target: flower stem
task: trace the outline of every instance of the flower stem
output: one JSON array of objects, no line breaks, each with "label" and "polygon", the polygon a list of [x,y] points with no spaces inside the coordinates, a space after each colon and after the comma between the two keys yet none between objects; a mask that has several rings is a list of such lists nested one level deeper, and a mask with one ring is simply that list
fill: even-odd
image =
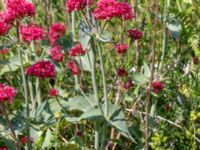
[{"label": "flower stem", "polygon": [[102,51],[100,43],[96,44],[98,45],[98,49],[100,58],[101,71],[102,73],[103,83],[104,97],[105,105],[105,109],[104,114],[105,112],[105,117],[109,116],[108,115],[108,97],[107,86],[105,73],[105,69],[103,61],[103,58]]},{"label": "flower stem", "polygon": [[7,113],[7,109],[5,108],[7,108],[5,104],[2,102],[0,102],[0,106],[3,114],[10,129],[14,140],[16,149],[19,150],[20,150],[20,146],[18,140],[18,138],[15,132],[11,122],[10,121],[10,120]]},{"label": "flower stem", "polygon": [[155,8],[156,15],[154,21],[154,30],[153,34],[152,49],[152,58],[151,71],[151,75],[148,87],[146,91],[146,108],[145,113],[146,111],[145,122],[145,150],[148,150],[149,148],[149,131],[148,124],[149,126],[148,119],[149,109],[150,107],[151,93],[152,84],[154,76],[155,66],[156,48],[155,50],[156,46],[157,28],[158,18],[159,4],[159,0],[154,0],[154,3],[156,7]]},{"label": "flower stem", "polygon": [[[18,53],[20,61],[21,74],[23,83],[24,93],[25,100],[26,106],[26,113],[27,125],[26,123],[27,129],[27,134],[26,134],[27,136],[28,150],[31,150],[32,149],[30,137],[30,124],[29,120],[30,116],[29,115],[29,107],[28,92],[26,79],[23,63],[23,59],[21,50],[18,44]],[[20,45],[20,41],[19,26],[19,22],[17,22],[17,36],[18,42]]]},{"label": "flower stem", "polygon": [[[91,57],[92,71],[91,70],[92,75],[92,79],[93,89],[95,97],[95,99],[97,103],[97,104],[99,107],[100,109],[100,104],[98,96],[98,90],[96,78],[96,58],[95,45],[94,40],[92,37],[91,42],[92,53]],[[95,150],[99,150],[99,127],[98,123],[95,123]]]}]

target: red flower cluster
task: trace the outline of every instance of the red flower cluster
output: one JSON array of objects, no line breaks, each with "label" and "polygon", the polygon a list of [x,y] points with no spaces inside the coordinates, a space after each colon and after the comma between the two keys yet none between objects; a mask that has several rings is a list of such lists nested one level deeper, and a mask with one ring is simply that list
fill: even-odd
[{"label": "red flower cluster", "polygon": [[22,35],[22,39],[26,42],[30,43],[32,41],[38,41],[44,39],[45,35],[45,32],[43,28],[36,24],[31,24],[33,25],[22,25],[20,26],[20,30]]},{"label": "red flower cluster", "polygon": [[130,78],[125,84],[124,86],[125,90],[129,91],[133,86],[132,80]]},{"label": "red flower cluster", "polygon": [[70,61],[69,65],[68,63],[68,68],[71,69],[73,75],[79,75],[81,72],[81,70],[78,66],[74,61]]},{"label": "red flower cluster", "polygon": [[153,82],[152,84],[153,90],[153,92],[157,94],[163,91],[163,90],[165,86],[162,82],[158,81],[157,82]]},{"label": "red flower cluster", "polygon": [[84,9],[86,6],[94,4],[92,2],[92,0],[68,0],[66,4],[66,8],[69,13],[71,13],[73,11],[78,11]]},{"label": "red flower cluster", "polygon": [[[27,136],[25,136],[21,138],[21,142],[24,144],[28,143],[28,139]],[[30,140],[33,145],[34,142],[34,138],[32,137],[30,137]]]},{"label": "red flower cluster", "polygon": [[50,50],[51,55],[53,59],[57,62],[62,62],[64,58],[64,53],[62,51],[62,47],[58,46],[56,46]]},{"label": "red flower cluster", "polygon": [[123,77],[128,76],[128,72],[123,68],[119,68],[117,72],[117,74],[119,77]]},{"label": "red flower cluster", "polygon": [[0,12],[0,36],[2,36],[6,34],[7,34],[11,27],[11,24],[9,20],[8,19],[8,14],[6,12],[2,12],[1,14]]},{"label": "red flower cluster", "polygon": [[52,46],[56,45],[57,42],[59,38],[61,38],[65,33],[66,32],[65,25],[62,24],[58,22],[59,23],[54,23],[51,27],[50,32],[49,30],[50,42]]},{"label": "red flower cluster", "polygon": [[15,97],[17,92],[14,87],[8,86],[7,86],[4,84],[0,84],[0,102],[3,102],[8,101],[13,102],[14,97]]},{"label": "red flower cluster", "polygon": [[0,54],[8,54],[9,53],[9,49],[5,48],[5,49],[0,50]]},{"label": "red flower cluster", "polygon": [[133,9],[130,4],[129,4],[126,2],[118,2],[115,0],[101,0],[98,4],[96,9],[94,11],[94,15],[95,19],[102,20],[109,20],[113,18],[113,17],[117,17],[121,18],[125,20],[130,20],[134,18],[135,16]]},{"label": "red flower cluster", "polygon": [[79,56],[81,56],[85,54],[86,52],[87,51],[83,50],[83,48],[81,44],[82,43],[78,43],[75,47],[71,49],[70,54],[72,57]]},{"label": "red flower cluster", "polygon": [[138,40],[142,38],[143,34],[140,30],[136,29],[131,29],[129,30],[128,31],[128,35],[134,40]]},{"label": "red flower cluster", "polygon": [[54,97],[59,96],[59,90],[52,88],[54,89],[51,89],[48,96],[50,97]]},{"label": "red flower cluster", "polygon": [[35,11],[35,5],[26,0],[7,0],[6,3],[7,10],[11,13],[9,14],[12,14],[12,18],[20,20],[21,19],[28,16],[34,16],[36,12]]},{"label": "red flower cluster", "polygon": [[118,54],[122,54],[126,53],[129,47],[127,44],[117,44],[116,47],[116,51]]},{"label": "red flower cluster", "polygon": [[199,64],[199,60],[197,56],[193,57],[193,62],[196,66],[197,65]]},{"label": "red flower cluster", "polygon": [[49,61],[46,61],[42,60],[38,62],[39,63],[34,64],[27,69],[27,74],[30,76],[35,76],[43,79],[46,78],[55,78],[57,73],[55,69],[55,65]]},{"label": "red flower cluster", "polygon": [[6,0],[6,10],[4,12],[0,13],[0,36],[7,34],[11,27],[14,21],[16,20],[18,21],[24,18],[25,17],[30,16],[34,16],[35,14],[35,8],[34,4],[29,2],[25,0]]},{"label": "red flower cluster", "polygon": [[8,149],[5,145],[4,147],[1,147],[0,150],[9,150],[9,147]]}]

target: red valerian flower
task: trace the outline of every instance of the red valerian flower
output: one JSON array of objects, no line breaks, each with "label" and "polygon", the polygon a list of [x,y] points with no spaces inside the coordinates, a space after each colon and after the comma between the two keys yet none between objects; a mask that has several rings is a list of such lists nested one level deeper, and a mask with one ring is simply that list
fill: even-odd
[{"label": "red valerian flower", "polygon": [[92,0],[68,0],[66,4],[66,8],[69,13],[71,13],[73,11],[78,11],[83,9],[87,6],[89,6],[93,4]]},{"label": "red valerian flower", "polygon": [[197,65],[199,64],[199,60],[197,56],[193,57],[193,62],[196,66]]},{"label": "red valerian flower", "polygon": [[72,57],[85,55],[86,51],[82,49],[84,48],[82,47],[81,43],[78,43],[76,46],[71,49],[70,54]]},{"label": "red valerian flower", "polygon": [[15,19],[15,18],[14,14],[10,11],[6,10],[6,11],[0,13],[0,21],[11,25]]},{"label": "red valerian flower", "polygon": [[98,4],[96,9],[95,9],[93,14],[94,14],[95,19],[102,20],[109,20],[115,17],[121,18],[125,20],[130,20],[134,18],[135,16],[133,9],[130,4],[129,4],[126,2],[118,2],[115,0],[101,0]]},{"label": "red valerian flower", "polygon": [[128,92],[133,86],[133,84],[131,79],[130,79],[125,83],[124,87]]},{"label": "red valerian flower", "polygon": [[4,147],[0,147],[0,150],[9,150],[9,147],[8,149],[5,145]]},{"label": "red valerian flower", "polygon": [[65,25],[62,24],[58,22],[56,23],[54,23],[51,27],[50,32],[49,30],[50,42],[53,47],[56,43],[57,43],[58,39],[62,37],[65,33],[66,32]]},{"label": "red valerian flower", "polygon": [[30,16],[30,17],[35,15],[36,11],[35,13],[35,5],[32,3],[26,0],[6,0],[6,6],[8,11],[11,12],[11,13],[15,19],[15,20],[17,19],[19,20],[25,17]]},{"label": "red valerian flower", "polygon": [[134,40],[140,40],[142,38],[143,34],[140,30],[136,29],[131,29],[129,30],[128,31],[128,35]]},{"label": "red valerian flower", "polygon": [[8,19],[7,14],[6,12],[1,12],[0,15],[0,36],[3,36],[7,34],[11,27],[11,23]]},{"label": "red valerian flower", "polygon": [[50,50],[51,55],[53,59],[57,62],[62,62],[64,58],[64,53],[62,51],[62,47],[58,46],[56,46]]},{"label": "red valerian flower", "polygon": [[59,96],[59,90],[54,88],[52,89],[51,89],[48,96],[51,97],[55,97]]},{"label": "red valerian flower", "polygon": [[74,61],[70,61],[68,65],[68,68],[71,69],[73,75],[79,75],[81,72],[81,70],[78,66]]},{"label": "red valerian flower", "polygon": [[129,47],[127,44],[117,44],[116,47],[116,51],[118,54],[122,54],[126,53]]},{"label": "red valerian flower", "polygon": [[153,92],[157,94],[163,91],[164,87],[165,87],[164,83],[160,82],[161,81],[157,81],[152,83],[153,91]]},{"label": "red valerian flower", "polygon": [[[27,136],[23,136],[21,139],[21,142],[24,144],[28,143],[28,137]],[[30,137],[30,140],[33,145],[34,142],[34,138],[32,137]]]},{"label": "red valerian flower", "polygon": [[11,27],[12,26],[4,22],[0,22],[0,36],[3,36],[7,34]]},{"label": "red valerian flower", "polygon": [[128,72],[123,68],[119,68],[117,72],[117,75],[120,77],[124,77],[128,75]]},{"label": "red valerian flower", "polygon": [[35,64],[34,64],[27,69],[27,74],[30,76],[35,76],[43,79],[46,78],[55,78],[57,73],[55,69],[55,65],[52,62],[48,61],[42,60],[40,61]]},{"label": "red valerian flower", "polygon": [[5,49],[0,50],[0,54],[8,54],[10,52],[9,49],[5,48]]},{"label": "red valerian flower", "polygon": [[32,41],[36,41],[43,40],[45,36],[45,32],[43,28],[36,24],[31,24],[33,25],[21,25],[20,28],[21,33],[22,37],[22,39],[26,42],[30,43]]},{"label": "red valerian flower", "polygon": [[16,96],[17,92],[14,87],[8,86],[5,85],[7,84],[0,84],[0,102],[3,102],[8,101],[13,102],[14,97]]}]

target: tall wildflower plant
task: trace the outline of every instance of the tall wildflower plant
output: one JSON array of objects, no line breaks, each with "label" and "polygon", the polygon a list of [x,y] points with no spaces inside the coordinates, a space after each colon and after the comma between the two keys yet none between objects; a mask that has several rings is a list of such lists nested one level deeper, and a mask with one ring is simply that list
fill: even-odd
[{"label": "tall wildflower plant", "polygon": [[[189,33],[180,40],[181,33],[173,30],[179,30],[178,22],[174,25],[176,15],[170,14],[168,8],[171,2],[170,0],[137,1],[129,0],[51,0],[2,0],[0,4],[0,34],[2,45],[0,45],[0,123],[0,149],[20,150],[45,149],[67,150],[86,149],[105,150],[126,149],[183,149],[181,146],[177,148],[177,141],[187,141],[193,149],[197,149],[200,142],[198,120],[200,119],[198,90],[199,68],[198,36],[187,37]],[[181,3],[177,1],[178,8],[181,12],[178,17],[180,21],[184,11]],[[162,128],[170,129],[173,125],[172,130],[178,133],[172,135]],[[184,33],[192,31],[196,33],[200,30],[184,29]],[[189,10],[197,9],[193,1]],[[191,53],[189,63],[187,53]],[[185,55],[182,59],[179,54]],[[184,7],[190,7],[189,3]],[[188,20],[183,17],[183,21]],[[177,58],[172,61],[172,57]],[[187,83],[182,84],[183,80]]]}]

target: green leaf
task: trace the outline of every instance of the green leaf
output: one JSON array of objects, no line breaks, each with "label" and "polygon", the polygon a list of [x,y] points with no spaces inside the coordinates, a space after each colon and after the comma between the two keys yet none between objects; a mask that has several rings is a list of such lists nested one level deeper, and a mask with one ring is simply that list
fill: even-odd
[{"label": "green leaf", "polygon": [[97,37],[99,41],[100,40],[102,42],[111,42],[112,40],[112,33],[111,33],[107,31],[103,31],[103,33],[99,36],[101,37]]},{"label": "green leaf", "polygon": [[88,51],[88,54],[83,55],[85,56],[75,57],[75,58],[80,65],[82,65],[83,69],[83,70],[87,71],[91,71],[91,61],[90,63],[91,58],[90,60],[91,56],[90,58],[91,54],[92,51]]},{"label": "green leaf", "polygon": [[20,68],[21,67],[16,65],[10,64],[6,65],[5,64],[1,70],[0,75],[2,75],[6,73],[13,72],[14,72]]},{"label": "green leaf", "polygon": [[82,22],[83,27],[84,25],[84,29],[82,28],[80,28],[79,34],[79,38],[82,45],[84,49],[86,49],[91,38],[91,36],[87,34],[86,35],[86,31],[85,33],[84,30],[88,30],[88,32],[90,32],[87,26],[85,26],[87,25]]},{"label": "green leaf", "polygon": [[136,143],[136,142],[130,133],[126,124],[125,117],[124,113],[121,108],[116,105],[112,104],[109,103],[109,117],[106,119],[110,125],[114,127],[120,131],[121,131],[122,135],[123,135],[128,138],[132,140],[132,141]]},{"label": "green leaf", "polygon": [[39,138],[42,134],[42,131],[39,131],[33,128],[30,128],[30,133],[31,137],[33,137],[35,144]]},{"label": "green leaf", "polygon": [[0,138],[7,147],[11,150],[16,150],[15,144],[14,141],[9,138],[5,137],[2,137]]},{"label": "green leaf", "polygon": [[46,133],[46,135],[44,141],[42,145],[42,149],[46,148],[50,145],[52,134],[52,132],[49,128]]},{"label": "green leaf", "polygon": [[13,55],[15,56],[11,57],[9,61],[10,63],[11,64],[20,66],[20,59],[18,55]]},{"label": "green leaf", "polygon": [[150,78],[148,77],[144,74],[141,74],[137,73],[139,74],[135,74],[133,75],[134,81],[137,83],[135,84],[140,84],[141,85],[146,83],[149,82]]},{"label": "green leaf", "polygon": [[77,97],[70,98],[68,102],[66,102],[66,104],[68,108],[68,110],[79,110],[84,112],[86,111],[97,104],[94,97],[92,96],[91,96],[87,98],[86,98],[82,96],[75,96]]},{"label": "green leaf", "polygon": [[80,119],[85,119],[97,122],[100,122],[104,120],[104,118],[101,113],[101,112],[97,106],[95,106],[91,108],[84,112],[80,117]]},{"label": "green leaf", "polygon": [[5,60],[0,60],[0,65],[6,65],[10,62],[9,61]]},{"label": "green leaf", "polygon": [[149,78],[151,77],[151,71],[149,67],[145,61],[144,62],[144,75]]}]

